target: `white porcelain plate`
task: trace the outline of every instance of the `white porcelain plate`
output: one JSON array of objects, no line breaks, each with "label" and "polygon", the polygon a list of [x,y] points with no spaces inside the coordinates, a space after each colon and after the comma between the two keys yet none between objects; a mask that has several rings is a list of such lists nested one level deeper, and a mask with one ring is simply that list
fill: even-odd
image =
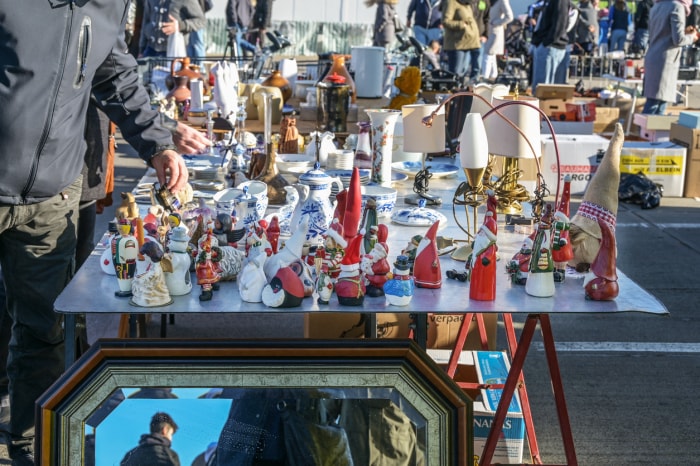
[{"label": "white porcelain plate", "polygon": [[[431,174],[436,178],[451,176],[456,174],[460,168],[455,165],[439,163],[426,162],[426,166],[428,166]],[[415,176],[422,168],[422,163],[415,161],[404,161],[400,162],[396,162],[392,163],[392,170],[401,173],[411,176]]]}]

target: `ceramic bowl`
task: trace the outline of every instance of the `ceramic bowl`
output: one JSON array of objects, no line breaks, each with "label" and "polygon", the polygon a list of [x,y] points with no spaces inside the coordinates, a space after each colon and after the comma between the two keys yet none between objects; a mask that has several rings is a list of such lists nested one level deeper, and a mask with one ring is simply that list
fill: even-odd
[{"label": "ceramic bowl", "polygon": [[203,110],[190,110],[187,116],[187,120],[191,125],[201,127],[206,123],[207,117],[207,112]]},{"label": "ceramic bowl", "polygon": [[385,187],[377,185],[366,185],[361,186],[362,192],[362,209],[364,210],[367,199],[373,198],[375,200],[376,204],[377,213],[379,217],[390,217],[395,206],[397,198],[397,190],[393,188]]},{"label": "ceramic bowl", "polygon": [[281,173],[289,173],[300,174],[312,169],[314,164],[314,159],[306,154],[277,154],[276,161],[277,167]]}]

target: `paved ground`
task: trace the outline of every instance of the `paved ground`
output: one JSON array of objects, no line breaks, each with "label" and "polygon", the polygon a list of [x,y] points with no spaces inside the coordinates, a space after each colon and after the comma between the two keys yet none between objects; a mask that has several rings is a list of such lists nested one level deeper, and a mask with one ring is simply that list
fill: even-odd
[{"label": "paved ground", "polygon": [[[578,457],[580,464],[614,465],[653,464],[697,464],[700,402],[695,389],[700,378],[697,302],[700,294],[696,272],[700,257],[698,230],[700,226],[700,203],[692,199],[664,198],[660,208],[642,211],[637,205],[621,205],[618,217],[618,265],[626,274],[661,300],[671,312],[668,317],[631,314],[609,316],[589,315],[552,316],[555,339],[560,348],[559,358]],[[548,463],[565,462],[547,375],[546,359],[537,340],[526,361],[525,374],[532,405],[542,458]],[[255,319],[242,320],[233,316],[180,316],[168,328],[168,337],[234,337],[242,335],[282,336],[301,332],[300,320],[262,327]],[[122,144],[117,160],[116,192],[130,189],[142,175],[145,166]],[[9,464],[5,449],[0,446],[0,465]],[[151,335],[158,335],[157,321],[148,328]],[[100,220],[103,228],[110,218],[107,213]],[[505,340],[499,335],[498,346],[502,348]]]}]

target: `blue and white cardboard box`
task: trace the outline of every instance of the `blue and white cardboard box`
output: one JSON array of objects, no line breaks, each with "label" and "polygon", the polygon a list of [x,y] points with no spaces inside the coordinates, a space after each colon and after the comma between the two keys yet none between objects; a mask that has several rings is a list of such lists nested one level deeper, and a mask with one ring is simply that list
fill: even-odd
[{"label": "blue and white cardboard box", "polygon": [[[510,464],[522,464],[525,428],[521,405],[517,392],[512,400],[492,459],[493,463]],[[487,384],[504,384],[506,380],[510,366],[507,353],[498,351],[462,351],[459,358],[458,365],[475,366],[477,380],[459,380],[465,382],[475,382]],[[474,433],[474,452],[476,464],[481,456],[493,423],[493,419],[502,393],[502,389],[481,389],[479,397],[473,401]],[[434,361],[440,365],[446,365],[449,361],[451,350],[443,350],[429,349],[428,353]]]}]

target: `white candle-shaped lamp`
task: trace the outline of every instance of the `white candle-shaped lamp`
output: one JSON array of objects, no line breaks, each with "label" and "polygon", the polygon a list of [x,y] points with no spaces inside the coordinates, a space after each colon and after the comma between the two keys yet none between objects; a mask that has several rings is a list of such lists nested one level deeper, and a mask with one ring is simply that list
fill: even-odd
[{"label": "white candle-shaped lamp", "polygon": [[414,187],[417,196],[407,196],[406,202],[417,204],[418,198],[424,198],[431,203],[440,203],[440,199],[426,194],[427,186],[423,185],[421,179],[426,181],[429,177],[429,172],[426,168],[425,160],[428,153],[443,153],[445,149],[445,113],[444,106],[440,108],[433,118],[432,125],[428,126],[423,123],[423,119],[429,116],[438,108],[438,104],[414,104],[402,106],[403,132],[403,152],[413,152],[422,153],[422,170],[416,174],[416,179]]},{"label": "white candle-shaped lamp", "polygon": [[482,184],[482,179],[486,168],[488,164],[489,144],[485,127],[481,114],[477,113],[470,113],[466,115],[463,129],[460,135],[460,161],[470,186],[475,190],[481,189]]}]

